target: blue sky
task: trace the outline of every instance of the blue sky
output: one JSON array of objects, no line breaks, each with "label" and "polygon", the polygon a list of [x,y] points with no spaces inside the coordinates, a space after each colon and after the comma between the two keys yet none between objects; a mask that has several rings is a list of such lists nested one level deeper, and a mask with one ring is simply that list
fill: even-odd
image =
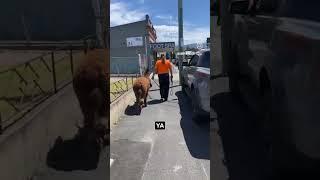
[{"label": "blue sky", "polygon": [[[112,26],[138,21],[144,19],[147,13],[150,17],[152,22],[157,32],[158,39],[157,40],[158,42],[169,41],[173,41],[178,42],[178,11],[177,13],[178,0],[111,0],[110,11],[110,22]],[[184,44],[198,43],[202,43],[206,41],[206,38],[210,36],[210,0],[183,0],[184,26]]]}]

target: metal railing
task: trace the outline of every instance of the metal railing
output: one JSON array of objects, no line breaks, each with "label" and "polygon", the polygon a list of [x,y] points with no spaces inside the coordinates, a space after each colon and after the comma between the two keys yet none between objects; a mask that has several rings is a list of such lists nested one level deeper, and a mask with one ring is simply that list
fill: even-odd
[{"label": "metal railing", "polygon": [[110,99],[111,103],[115,101],[125,93],[129,91],[132,87],[135,80],[138,76],[138,74],[133,75],[117,76],[110,77],[111,82],[110,85]]},{"label": "metal railing", "polygon": [[82,40],[82,51],[77,48],[73,48],[73,44],[67,44],[61,47],[48,51],[14,66],[7,68],[4,70],[0,71],[0,81],[1,85],[0,92],[0,134],[36,107],[45,100],[59,91],[72,82],[74,70],[76,69],[80,62],[81,57],[87,48],[87,38]]}]

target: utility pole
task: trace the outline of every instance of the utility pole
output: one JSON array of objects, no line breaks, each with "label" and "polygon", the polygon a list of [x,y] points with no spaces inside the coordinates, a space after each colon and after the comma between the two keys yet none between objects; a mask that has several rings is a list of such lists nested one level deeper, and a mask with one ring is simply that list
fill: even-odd
[{"label": "utility pole", "polygon": [[109,48],[109,34],[110,20],[109,16],[110,12],[109,13],[110,1],[108,0],[102,0],[102,7],[103,13],[102,11],[103,16],[102,31],[102,35],[103,41],[102,39],[103,45],[103,47],[107,49]]},{"label": "utility pole", "polygon": [[178,45],[179,43],[179,53],[181,53],[179,57],[179,72],[180,86],[181,84],[181,79],[182,79],[181,75],[182,67],[182,63],[184,58],[183,51],[183,47],[184,43],[183,38],[183,7],[182,0],[178,0],[178,24],[179,24],[178,28],[179,40]]}]

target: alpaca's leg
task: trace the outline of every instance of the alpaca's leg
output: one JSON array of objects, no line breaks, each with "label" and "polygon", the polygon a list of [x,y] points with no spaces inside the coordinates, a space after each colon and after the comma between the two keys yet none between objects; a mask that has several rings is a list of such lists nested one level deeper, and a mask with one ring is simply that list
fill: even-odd
[{"label": "alpaca's leg", "polygon": [[148,92],[146,92],[146,94],[144,98],[144,102],[146,108],[147,106],[147,102]]},{"label": "alpaca's leg", "polygon": [[135,91],[136,103],[137,104],[141,103],[140,102],[139,95],[137,91]]},{"label": "alpaca's leg", "polygon": [[102,94],[102,104],[100,108],[99,107],[99,112],[100,116],[106,117],[107,115],[107,102],[108,104],[107,100],[108,96],[107,98],[107,81],[105,77],[106,76],[102,76],[101,78],[100,76],[100,87],[99,87]]}]

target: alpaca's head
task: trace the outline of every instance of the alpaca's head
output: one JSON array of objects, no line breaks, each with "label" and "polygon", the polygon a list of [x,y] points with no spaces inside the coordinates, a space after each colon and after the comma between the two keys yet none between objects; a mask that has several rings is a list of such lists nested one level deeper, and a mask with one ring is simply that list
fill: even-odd
[{"label": "alpaca's head", "polygon": [[144,78],[145,76],[148,80],[150,85],[149,84],[149,88],[152,87],[151,78],[150,80],[151,71],[150,73],[149,69],[146,69],[144,73]]},{"label": "alpaca's head", "polygon": [[151,73],[149,70],[150,69],[146,69],[144,73],[144,77],[145,77],[149,78]]}]

